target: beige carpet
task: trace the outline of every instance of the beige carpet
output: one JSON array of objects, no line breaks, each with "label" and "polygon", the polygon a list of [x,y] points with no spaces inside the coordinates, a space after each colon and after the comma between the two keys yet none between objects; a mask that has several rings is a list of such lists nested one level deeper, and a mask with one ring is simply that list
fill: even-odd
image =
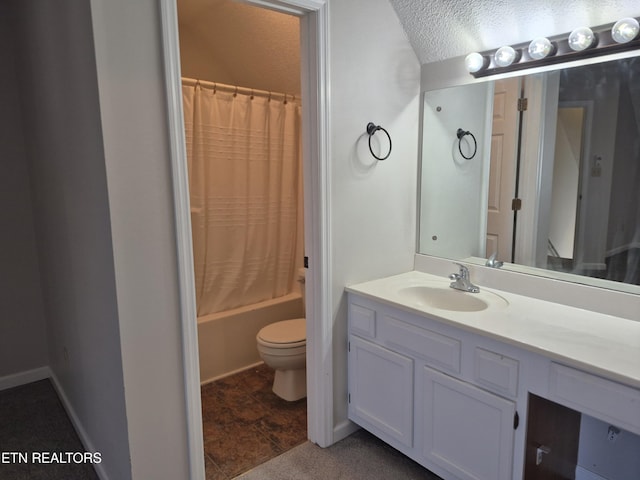
[{"label": "beige carpet", "polygon": [[403,479],[410,480],[436,480],[440,478],[363,430],[359,431],[329,447],[324,449],[314,444],[307,442],[237,477],[238,480],[340,480],[354,480],[358,479],[377,480]]}]

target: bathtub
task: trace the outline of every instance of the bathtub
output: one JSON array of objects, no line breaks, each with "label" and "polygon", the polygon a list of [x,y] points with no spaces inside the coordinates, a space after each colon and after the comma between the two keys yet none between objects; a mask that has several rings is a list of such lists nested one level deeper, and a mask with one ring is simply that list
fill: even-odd
[{"label": "bathtub", "polygon": [[262,363],[257,350],[256,341],[256,335],[261,328],[276,321],[304,317],[301,293],[296,292],[284,296],[231,310],[207,315],[198,318],[198,334],[200,375],[201,385]]}]

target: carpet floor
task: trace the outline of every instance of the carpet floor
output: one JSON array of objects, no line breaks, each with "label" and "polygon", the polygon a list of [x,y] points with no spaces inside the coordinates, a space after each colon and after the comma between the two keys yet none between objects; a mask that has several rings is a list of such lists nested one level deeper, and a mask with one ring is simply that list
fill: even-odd
[{"label": "carpet floor", "polygon": [[[0,480],[99,480],[90,463],[33,462],[31,455],[35,452],[84,452],[83,447],[50,381],[43,380],[22,386],[0,391],[0,451],[3,455],[0,464]],[[226,477],[244,480],[355,480],[361,479],[374,480],[402,479],[407,480],[439,480],[438,476],[430,472],[364,430],[360,430],[328,448],[321,448],[307,441],[237,476]],[[247,419],[267,442],[283,451],[301,441],[291,436],[291,432],[302,431],[299,425],[286,426],[281,422],[262,431],[258,430],[260,419]],[[29,461],[4,461],[8,452],[25,453],[29,455]],[[204,444],[211,450],[206,453],[207,463],[213,463],[211,456],[215,456],[213,438]],[[218,412],[213,406],[211,410],[205,408],[205,417],[215,421],[217,413],[228,414],[228,410]],[[287,418],[303,418],[304,405],[291,407],[296,409],[296,416],[288,411]],[[227,390],[218,391],[209,386],[208,396],[222,395]],[[225,388],[233,387],[232,392],[237,393],[237,385],[228,380]],[[217,468],[207,470],[208,478],[212,478]],[[227,449],[221,459],[232,457]],[[264,390],[262,383],[254,392]]]},{"label": "carpet floor", "polygon": [[74,463],[72,457],[60,460],[68,462],[53,461],[52,453],[60,454],[84,452],[84,448],[79,439],[61,403],[53,386],[48,379],[0,391],[0,454],[0,479],[15,480],[99,480],[90,463]]},{"label": "carpet floor", "polygon": [[407,480],[440,480],[440,478],[364,430],[360,430],[328,448],[321,448],[309,441],[235,478],[242,480],[357,480],[361,479],[376,480],[402,479]]}]

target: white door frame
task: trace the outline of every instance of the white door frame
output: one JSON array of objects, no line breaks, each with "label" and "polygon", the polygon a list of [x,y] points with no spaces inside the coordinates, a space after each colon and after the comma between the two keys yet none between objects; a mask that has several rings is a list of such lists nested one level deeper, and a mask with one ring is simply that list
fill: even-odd
[{"label": "white door frame", "polygon": [[[305,239],[305,250],[310,266],[306,278],[308,439],[325,448],[333,443],[333,408],[332,309],[330,281],[329,162],[329,142],[328,85],[328,6],[325,0],[244,0],[248,3],[300,17],[301,43],[303,117],[303,148]],[[164,58],[176,229],[176,242],[180,289],[180,318],[182,330],[186,409],[190,470],[192,479],[204,479],[204,470],[198,346],[189,193],[182,104],[180,60],[176,0],[161,0],[163,54]]]},{"label": "white door frame", "polygon": [[560,101],[557,109],[571,107],[583,108],[584,112],[583,125],[583,129],[581,141],[581,153],[579,169],[578,196],[578,202],[576,216],[576,225],[573,256],[574,264],[574,268],[578,270],[584,269],[602,267],[607,265],[590,264],[586,264],[584,260],[584,248],[586,241],[587,210],[585,207],[585,203],[589,197],[589,178],[591,174],[592,159],[591,154],[591,137],[593,126],[593,122],[594,100],[579,100],[575,101]]},{"label": "white door frame", "polygon": [[550,189],[553,170],[559,82],[559,71],[551,71],[541,74],[527,76],[524,87],[525,95],[528,99],[528,109],[524,117],[521,139],[521,160],[519,181],[519,197],[523,199],[522,208],[518,214],[516,237],[515,263],[546,269],[546,262],[548,238],[548,213],[550,208],[551,194]]}]

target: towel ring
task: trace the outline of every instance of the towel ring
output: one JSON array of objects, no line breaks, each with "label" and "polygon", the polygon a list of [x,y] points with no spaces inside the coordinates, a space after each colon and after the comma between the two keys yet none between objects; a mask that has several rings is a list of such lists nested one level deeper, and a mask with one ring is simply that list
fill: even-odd
[{"label": "towel ring", "polygon": [[[387,130],[380,126],[378,126],[371,122],[369,122],[366,127],[366,131],[369,136],[368,145],[369,143],[369,149],[374,158],[380,161],[385,160],[389,157],[392,149],[392,143],[391,138]],[[389,151],[384,157],[380,157],[376,155],[373,151],[371,144],[371,139],[377,130],[380,130],[384,132],[388,138],[389,144]]]},{"label": "towel ring", "polygon": [[[467,160],[474,158],[477,152],[477,142],[475,137],[470,131],[466,131],[458,127],[457,133],[457,137],[459,142],[458,145],[459,151],[462,157]],[[474,145],[473,153],[469,156],[467,156],[462,152],[461,143],[462,139],[468,135],[473,139]]]}]

